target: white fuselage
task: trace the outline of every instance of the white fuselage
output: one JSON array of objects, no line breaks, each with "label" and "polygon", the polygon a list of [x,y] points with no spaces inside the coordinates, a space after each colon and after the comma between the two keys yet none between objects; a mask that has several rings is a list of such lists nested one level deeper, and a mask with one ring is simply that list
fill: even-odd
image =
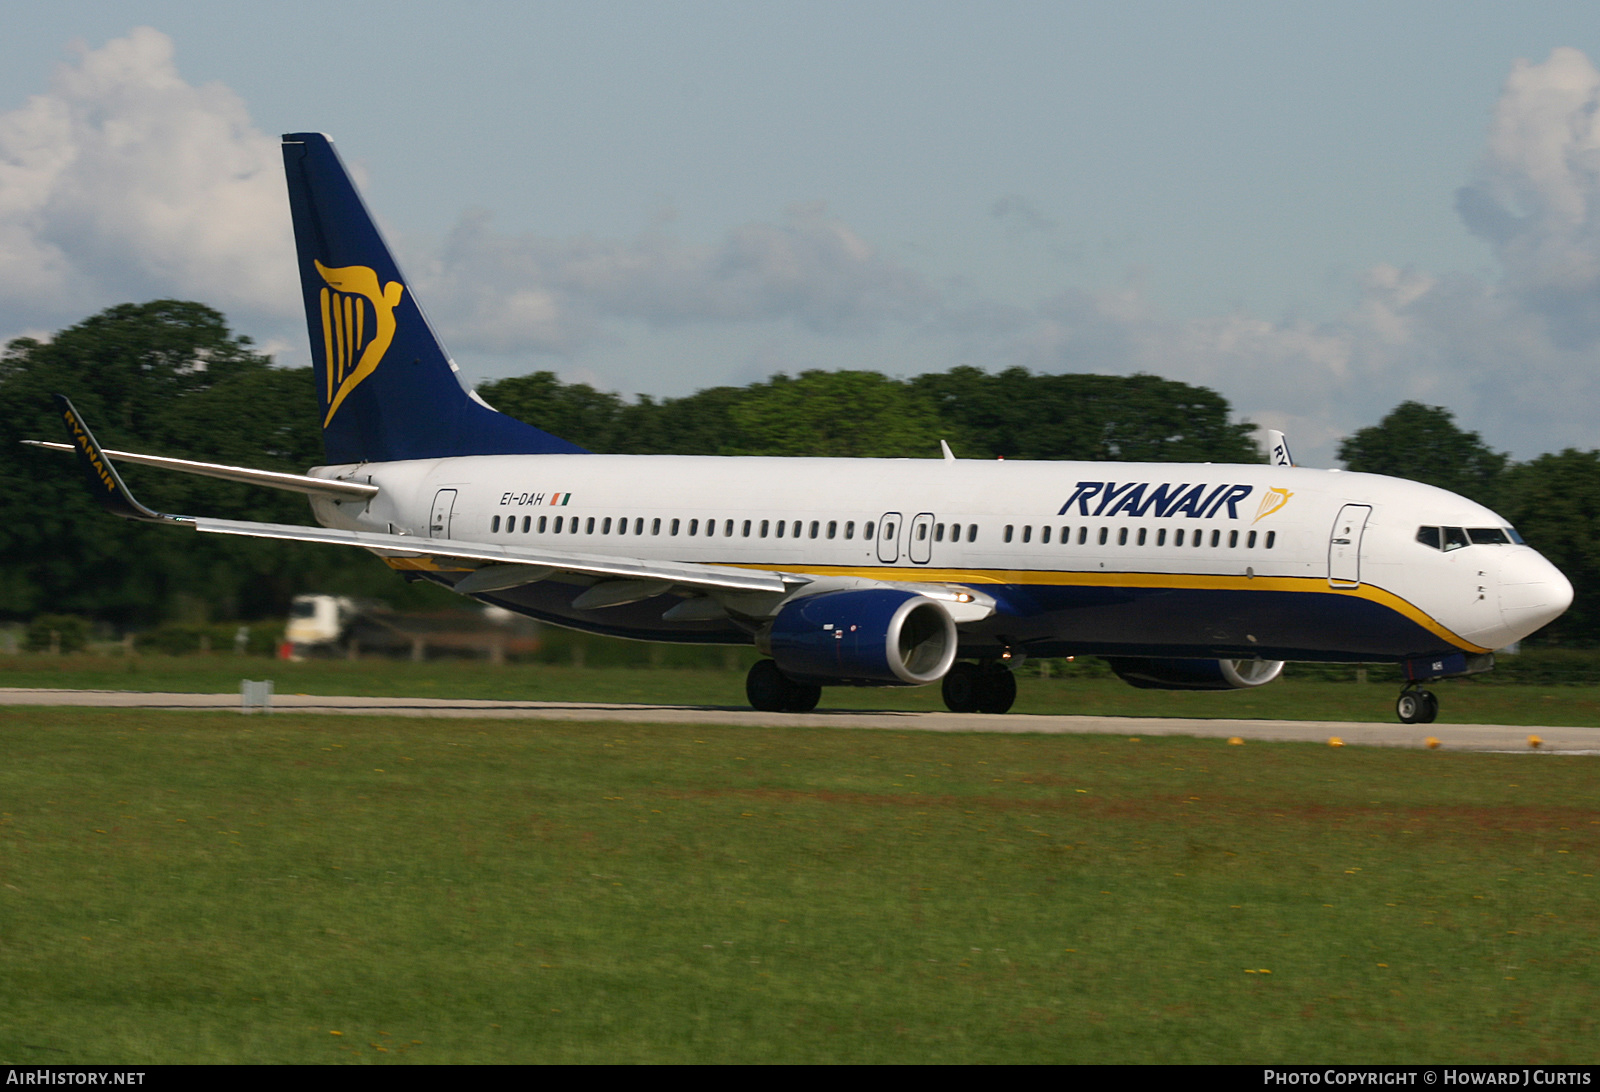
[{"label": "white fuselage", "polygon": [[[315,475],[371,482],[382,489],[371,501],[313,503],[323,526],[645,559],[746,567],[808,576],[820,587],[867,581],[978,588],[999,604],[993,617],[962,628],[963,647],[1015,643],[1045,655],[1077,651],[1150,655],[1395,660],[1450,651],[1483,652],[1516,642],[1556,617],[1571,603],[1571,584],[1533,548],[1515,542],[1504,520],[1479,504],[1433,487],[1383,476],[1260,465],[541,455],[468,457],[318,468]],[[740,640],[751,627],[661,620],[682,595],[665,591],[656,602],[584,611],[569,606],[594,581],[569,576],[547,581],[534,594],[483,597],[566,625],[655,639]],[[1418,540],[1424,527],[1503,531],[1504,541],[1446,549]],[[427,569],[428,578],[453,584],[451,569]]]}]

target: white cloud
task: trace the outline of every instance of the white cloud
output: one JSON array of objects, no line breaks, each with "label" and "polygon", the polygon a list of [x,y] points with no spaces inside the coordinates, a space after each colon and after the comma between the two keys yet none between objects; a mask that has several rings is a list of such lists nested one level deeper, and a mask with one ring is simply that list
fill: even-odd
[{"label": "white cloud", "polygon": [[1565,345],[1592,344],[1600,335],[1600,124],[1600,73],[1580,51],[1561,47],[1540,65],[1519,60],[1507,81],[1494,114],[1480,179],[1458,192],[1457,207],[1467,228],[1492,243],[1505,272],[1504,289],[1550,320],[1552,336]]},{"label": "white cloud", "polygon": [[783,224],[749,223],[730,229],[716,246],[694,245],[655,229],[627,241],[496,234],[487,212],[469,213],[458,222],[436,260],[426,264],[419,285],[447,328],[459,329],[461,344],[499,352],[520,348],[571,354],[596,339],[607,321],[640,321],[655,327],[784,321],[816,334],[869,334],[886,321],[918,322],[938,304],[938,296],[916,273],[879,255],[859,234],[815,204],[792,207]]},{"label": "white cloud", "polygon": [[[418,291],[456,347],[496,355],[502,363],[602,367],[606,348],[650,335],[672,343],[704,384],[745,380],[749,355],[717,356],[734,331],[768,359],[851,361],[899,339],[894,372],[972,365],[1129,374],[1142,371],[1214,387],[1256,421],[1286,427],[1303,461],[1328,464],[1339,435],[1367,425],[1408,397],[1450,406],[1466,426],[1524,457],[1567,445],[1600,447],[1600,216],[1600,72],[1577,50],[1559,49],[1541,63],[1518,62],[1497,103],[1478,175],[1456,198],[1466,228],[1491,242],[1502,273],[1498,281],[1379,265],[1363,275],[1356,304],[1331,322],[1274,321],[1239,312],[1188,320],[1169,319],[1153,307],[1138,278],[1102,291],[1072,290],[1034,301],[974,298],[959,286],[936,287],[819,204],[799,204],[777,219],[733,226],[710,244],[687,241],[660,224],[626,240],[499,233],[487,212],[466,213],[442,244],[411,257]],[[223,85],[191,86],[177,73],[170,39],[142,28],[61,66],[49,90],[0,117],[0,328],[49,329],[111,304],[160,296],[196,297],[287,336],[300,319],[278,141],[256,130],[240,98]],[[995,201],[989,212],[1011,228],[1049,235],[1058,228],[1014,194]],[[630,388],[680,387],[682,378],[639,373]]]},{"label": "white cloud", "polygon": [[222,85],[190,86],[176,71],[171,40],[153,29],[139,28],[60,67],[49,90],[0,117],[0,305],[18,326],[31,320],[67,321],[109,304],[158,296],[198,298],[227,310],[287,317],[297,309],[289,219],[277,141],[256,130],[238,96]]}]

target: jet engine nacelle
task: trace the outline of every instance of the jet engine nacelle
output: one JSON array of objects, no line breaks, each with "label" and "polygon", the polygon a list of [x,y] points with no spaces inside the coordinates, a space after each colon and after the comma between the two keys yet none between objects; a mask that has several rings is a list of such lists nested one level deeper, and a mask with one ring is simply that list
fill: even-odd
[{"label": "jet engine nacelle", "polygon": [[763,635],[761,650],[771,656],[785,676],[810,683],[883,686],[922,685],[938,681],[948,672],[956,656],[958,641],[955,625],[949,614],[934,600],[905,590],[871,588],[820,593],[799,598],[784,605]]},{"label": "jet engine nacelle", "polygon": [[1222,690],[1252,688],[1274,681],[1283,671],[1284,661],[1246,660],[1203,660],[1117,657],[1106,659],[1112,669],[1124,682],[1139,688],[1177,690]]}]

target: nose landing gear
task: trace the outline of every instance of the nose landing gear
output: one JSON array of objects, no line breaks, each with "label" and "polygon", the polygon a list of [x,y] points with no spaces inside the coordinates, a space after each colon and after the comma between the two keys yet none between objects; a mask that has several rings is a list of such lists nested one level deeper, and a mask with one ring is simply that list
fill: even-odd
[{"label": "nose landing gear", "polygon": [[1400,694],[1396,703],[1396,712],[1399,720],[1403,723],[1433,723],[1437,716],[1439,708],[1438,698],[1430,691],[1410,683]]}]

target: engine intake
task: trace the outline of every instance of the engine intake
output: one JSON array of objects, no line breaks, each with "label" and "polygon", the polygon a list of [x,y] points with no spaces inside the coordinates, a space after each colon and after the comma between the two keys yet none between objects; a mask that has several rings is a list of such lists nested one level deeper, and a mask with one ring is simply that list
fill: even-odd
[{"label": "engine intake", "polygon": [[1176,690],[1223,690],[1252,688],[1274,681],[1283,671],[1284,661],[1248,660],[1202,660],[1117,657],[1106,659],[1113,671],[1125,682],[1138,688]]},{"label": "engine intake", "polygon": [[785,603],[766,631],[760,649],[771,656],[785,675],[812,683],[880,686],[923,685],[937,681],[947,673],[955,659],[958,642],[955,625],[949,614],[935,601],[915,593],[893,589],[864,589],[819,593]]}]

